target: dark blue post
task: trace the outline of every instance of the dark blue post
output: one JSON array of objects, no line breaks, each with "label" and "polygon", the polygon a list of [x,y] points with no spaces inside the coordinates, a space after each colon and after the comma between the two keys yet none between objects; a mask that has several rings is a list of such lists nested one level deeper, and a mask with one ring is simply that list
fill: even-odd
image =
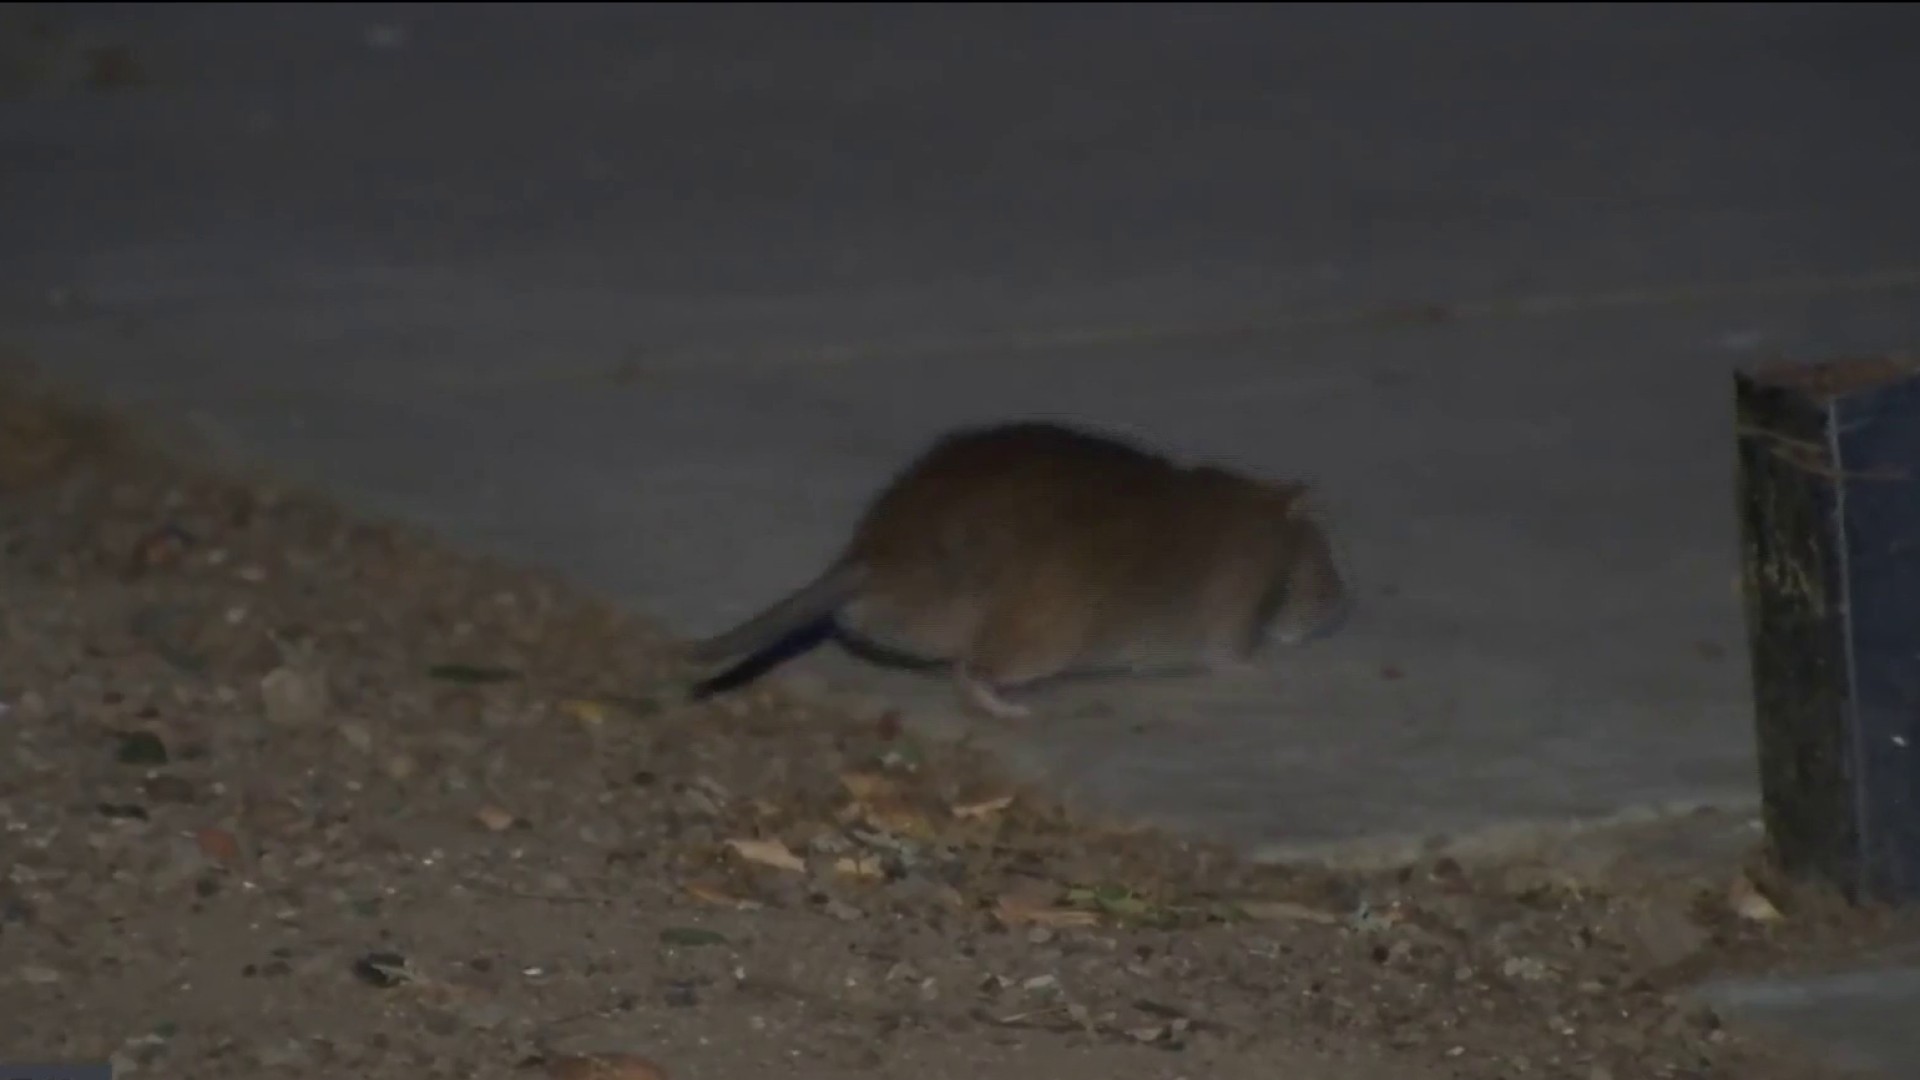
[{"label": "dark blue post", "polygon": [[1897,903],[1920,899],[1920,377],[1914,365],[1883,360],[1776,369],[1736,377],[1738,492],[1743,541],[1744,589],[1752,662],[1764,820],[1775,855],[1787,873],[1831,882],[1854,899]]}]

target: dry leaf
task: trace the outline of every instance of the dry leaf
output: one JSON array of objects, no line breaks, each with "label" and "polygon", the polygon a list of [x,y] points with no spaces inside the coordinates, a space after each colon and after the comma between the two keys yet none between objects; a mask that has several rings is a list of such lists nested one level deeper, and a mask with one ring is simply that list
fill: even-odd
[{"label": "dry leaf", "polygon": [[1010,893],[1000,897],[994,908],[994,914],[1005,926],[1032,925],[1056,928],[1096,925],[1099,919],[1097,912],[1055,907],[1048,901],[1029,895]]},{"label": "dry leaf", "polygon": [[778,869],[794,872],[806,872],[806,863],[778,840],[741,839],[729,839],[725,844],[741,857],[751,862]]},{"label": "dry leaf", "polygon": [[925,840],[935,838],[937,831],[927,816],[903,800],[897,799],[889,799],[866,805],[858,816],[874,828],[896,835]]},{"label": "dry leaf", "polygon": [[846,856],[837,860],[834,865],[835,871],[844,876],[867,880],[878,880],[884,878],[885,872],[879,859],[872,856]]},{"label": "dry leaf", "polygon": [[587,1055],[558,1055],[547,1060],[545,1070],[550,1080],[667,1080],[667,1073],[660,1066],[645,1058],[629,1054],[614,1053]]},{"label": "dry leaf", "polygon": [[489,831],[500,832],[511,828],[517,820],[516,816],[503,808],[493,805],[486,805],[475,812],[475,820]]},{"label": "dry leaf", "polygon": [[963,819],[976,819],[999,813],[1007,809],[1014,803],[1016,796],[1011,793],[998,797],[953,807],[952,812],[955,817]]},{"label": "dry leaf", "polygon": [[1132,922],[1163,921],[1170,919],[1174,914],[1173,910],[1159,904],[1123,885],[1108,884],[1070,889],[1065,899],[1075,909],[1090,910]]},{"label": "dry leaf", "polygon": [[756,908],[760,906],[757,902],[730,894],[715,886],[698,882],[685,884],[684,890],[688,895],[703,902],[744,909]]},{"label": "dry leaf", "polygon": [[229,831],[214,826],[199,829],[195,835],[196,844],[201,853],[210,860],[225,864],[236,863],[242,855],[238,839]]},{"label": "dry leaf", "polygon": [[1233,907],[1251,919],[1275,922],[1310,922],[1322,924],[1337,924],[1343,919],[1338,915],[1294,902],[1281,900],[1245,900],[1234,902]]},{"label": "dry leaf", "polygon": [[1735,914],[1747,920],[1759,923],[1773,923],[1784,919],[1783,913],[1758,887],[1747,875],[1743,874],[1736,878],[1728,893],[1727,902]]},{"label": "dry leaf", "polygon": [[898,788],[894,780],[882,774],[874,773],[853,772],[840,774],[839,778],[843,786],[853,799],[862,802],[897,796]]},{"label": "dry leaf", "polygon": [[582,699],[571,699],[560,702],[559,708],[562,714],[587,727],[599,727],[606,722],[608,715],[608,707],[600,702]]}]

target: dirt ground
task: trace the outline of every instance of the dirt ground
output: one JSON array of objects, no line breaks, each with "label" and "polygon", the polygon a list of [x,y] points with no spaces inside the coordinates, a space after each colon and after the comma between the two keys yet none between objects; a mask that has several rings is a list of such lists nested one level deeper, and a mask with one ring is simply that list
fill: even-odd
[{"label": "dirt ground", "polygon": [[1325,1080],[1500,1078],[1807,1080],[1824,1074],[1729,1028],[1677,992],[1707,972],[1828,964],[1914,931],[1908,921],[1781,885],[1763,867],[1577,880],[1551,864],[1420,865],[1385,874],[1244,865],[1204,845],[1077,820],[961,747],[925,744],[897,714],[854,716],[762,686],[693,705],[677,694],[671,640],[541,574],[467,557],[413,530],[355,518],[282,484],[187,463],[198,458],[10,381],[0,388],[0,1018],[0,1052],[14,1060],[113,1059],[123,1075],[217,1077],[745,1077],[1266,1078]]}]

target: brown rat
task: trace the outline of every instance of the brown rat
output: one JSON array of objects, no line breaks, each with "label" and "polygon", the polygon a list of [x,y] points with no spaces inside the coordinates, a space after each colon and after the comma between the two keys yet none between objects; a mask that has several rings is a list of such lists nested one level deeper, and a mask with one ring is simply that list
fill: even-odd
[{"label": "brown rat", "polygon": [[1206,670],[1245,664],[1270,636],[1291,645],[1335,630],[1350,603],[1324,530],[1311,514],[1304,486],[1258,480],[1211,466],[1186,466],[1117,438],[1051,423],[1023,422],[960,430],[942,438],[897,476],[869,505],[841,554],[814,580],[739,626],[691,646],[690,659],[703,664],[747,659],[828,618],[851,643],[900,658],[949,665],[966,701],[997,717],[1025,716],[1027,708],[1004,701],[998,691],[1058,675],[1078,673],[1143,674]]}]

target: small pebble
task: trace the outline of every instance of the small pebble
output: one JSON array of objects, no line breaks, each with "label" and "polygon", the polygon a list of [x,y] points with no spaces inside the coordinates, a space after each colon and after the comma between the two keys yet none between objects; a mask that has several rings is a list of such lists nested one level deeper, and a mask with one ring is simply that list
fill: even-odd
[{"label": "small pebble", "polygon": [[329,692],[325,681],[318,673],[282,666],[261,679],[260,688],[263,707],[268,721],[277,726],[303,726],[315,723],[323,718],[329,707]]},{"label": "small pebble", "polygon": [[261,1049],[258,1053],[258,1059],[261,1065],[276,1069],[302,1067],[310,1064],[311,1056],[304,1041],[299,1039],[289,1039],[285,1042]]},{"label": "small pebble", "polygon": [[830,917],[842,922],[850,922],[857,921],[865,917],[864,913],[852,905],[835,898],[829,898],[822,906],[822,911]]},{"label": "small pebble", "polygon": [[147,797],[157,803],[187,804],[196,801],[198,793],[194,785],[184,778],[168,775],[160,775],[149,778],[144,785],[144,790]]},{"label": "small pebble", "polygon": [[372,750],[374,743],[373,733],[366,724],[355,721],[340,724],[339,731],[340,735],[353,750],[366,754]]},{"label": "small pebble", "polygon": [[496,832],[504,831],[514,826],[517,820],[516,816],[503,808],[491,804],[482,807],[474,813],[476,821],[489,831]]}]

